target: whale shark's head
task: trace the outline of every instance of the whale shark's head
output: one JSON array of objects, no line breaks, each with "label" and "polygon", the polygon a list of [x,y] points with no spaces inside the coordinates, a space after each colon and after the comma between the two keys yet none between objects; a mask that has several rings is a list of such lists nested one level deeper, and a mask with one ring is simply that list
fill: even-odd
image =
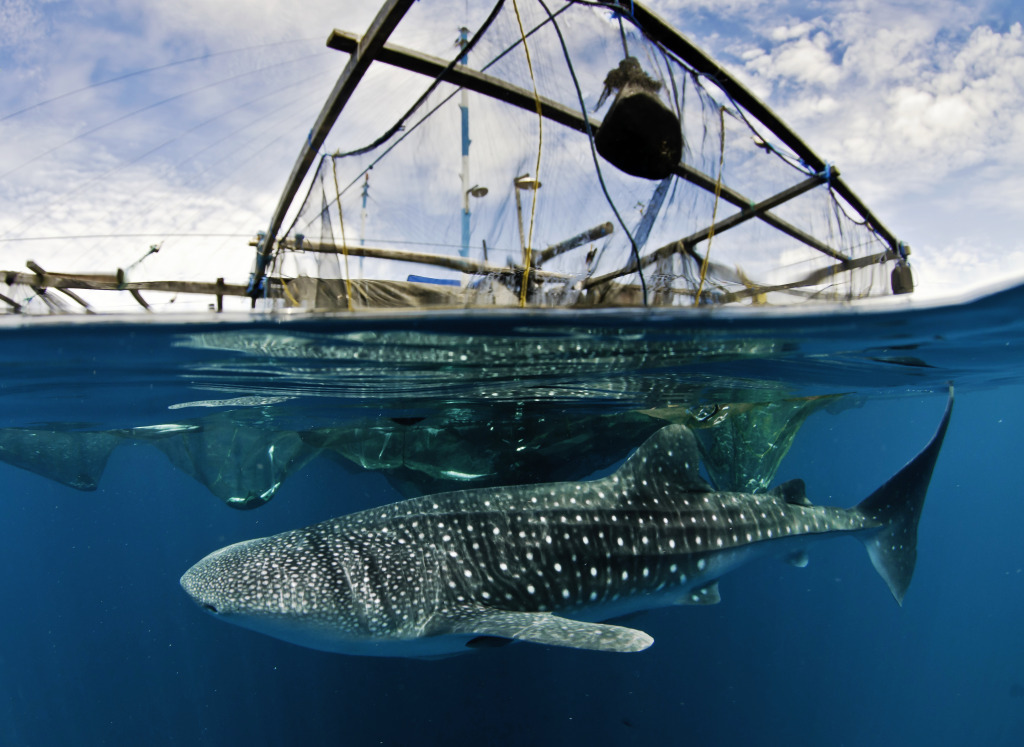
[{"label": "whale shark's head", "polygon": [[181,586],[201,608],[222,620],[302,645],[335,651],[343,642],[360,638],[360,617],[352,602],[352,593],[343,568],[339,568],[337,558],[330,558],[310,547],[309,536],[303,532],[289,532],[279,535],[240,542],[213,552],[192,566],[180,579]]}]

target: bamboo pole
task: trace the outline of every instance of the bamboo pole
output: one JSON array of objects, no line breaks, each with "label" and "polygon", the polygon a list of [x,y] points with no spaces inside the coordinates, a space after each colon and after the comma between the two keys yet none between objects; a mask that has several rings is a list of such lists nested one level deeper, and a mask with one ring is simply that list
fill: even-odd
[{"label": "bamboo pole", "polygon": [[[726,70],[659,16],[639,2],[629,2],[629,10],[643,32],[653,40],[663,46],[714,83],[734,102],[748,111],[812,169],[818,172],[824,171],[828,165],[772,110]],[[833,189],[889,244],[891,249],[898,250],[899,242],[894,236],[843,181],[837,178],[831,182]]]},{"label": "bamboo pole", "polygon": [[738,291],[728,292],[723,296],[722,303],[729,303],[764,293],[793,291],[800,288],[818,285],[829,277],[839,272],[851,271],[875,264],[896,260],[900,258],[900,252],[890,249],[871,255],[852,259],[847,262],[818,269],[800,279],[787,283],[768,286],[759,286]]},{"label": "bamboo pole", "polygon": [[[502,79],[459,65],[446,73],[446,82],[490,97],[531,112],[537,110],[538,100],[531,91],[513,85]],[[448,68],[448,61],[396,45],[385,44],[376,56],[380,62],[430,77],[436,77]],[[579,111],[547,98],[539,97],[540,113],[546,118],[585,134],[588,124],[592,133],[596,132],[602,122],[594,117],[584,118]],[[848,258],[839,252],[793,225],[769,212],[764,212],[757,217],[783,233],[825,254],[841,261]],[[673,171],[678,177],[712,193],[716,192],[717,180],[685,163],[678,163]],[[326,46],[349,54],[358,48],[361,37],[335,29],[330,36]],[[750,198],[722,184],[719,188],[721,198],[737,207],[746,208],[754,203]]]},{"label": "bamboo pole", "polygon": [[[431,265],[456,270],[467,274],[492,275],[507,277],[521,275],[524,271],[521,266],[503,267],[468,258],[411,251],[358,245],[348,245],[344,247],[323,244],[305,239],[301,242],[301,247],[291,239],[285,239],[278,243],[281,248],[296,251],[304,251],[317,253],[340,254],[346,253],[350,256],[357,256]],[[571,281],[572,276],[561,273],[532,269],[531,275],[543,279]]]},{"label": "bamboo pole", "polygon": [[[67,296],[73,300],[85,309],[87,313],[95,313],[91,308],[87,302],[72,291],[65,287],[55,286],[50,286]],[[43,277],[47,274],[41,267],[32,260],[28,260],[25,265],[39,277]]]},{"label": "bamboo pole", "polygon": [[538,267],[547,261],[566,252],[578,247],[609,235],[614,231],[613,223],[605,222],[557,244],[548,247],[540,253],[534,264]]},{"label": "bamboo pole", "polygon": [[[5,282],[10,285],[20,284],[39,289],[52,288],[59,290],[75,289],[86,290],[103,290],[152,291],[174,293],[189,293],[207,295],[220,295],[244,297],[248,295],[246,286],[186,281],[155,281],[118,283],[114,276],[46,273],[42,275],[17,272],[2,272]],[[279,296],[279,291],[272,289],[271,296]]]},{"label": "bamboo pole", "polygon": [[12,299],[5,295],[0,294],[0,300],[10,305],[15,313],[19,313],[22,309],[21,305]]},{"label": "bamboo pole", "polygon": [[[780,292],[810,297],[817,294],[800,289],[816,286],[829,277],[841,272],[858,269],[876,263],[882,263],[899,259],[899,253],[889,249],[872,255],[853,259],[846,263],[838,263],[814,271],[797,280],[782,284],[768,285],[751,285],[750,281],[736,276],[724,278],[729,282],[748,285],[740,291],[723,291],[715,303],[722,305],[769,293]],[[692,288],[666,288],[665,292],[677,295],[695,297],[696,291]],[[641,288],[638,284],[622,284],[615,287],[621,290],[640,292]],[[699,265],[702,260],[701,256],[695,252],[689,253]]]},{"label": "bamboo pole", "polygon": [[[707,239],[713,232],[718,235],[802,194],[823,182],[825,177],[815,175],[755,205],[749,206],[715,224],[688,236],[665,245],[641,258],[639,267],[644,268],[675,253],[692,252],[693,247],[699,242]],[[583,288],[595,287],[638,270],[637,260],[632,259],[628,265],[620,269],[584,281]],[[840,263],[845,265],[849,261],[844,259]]]}]

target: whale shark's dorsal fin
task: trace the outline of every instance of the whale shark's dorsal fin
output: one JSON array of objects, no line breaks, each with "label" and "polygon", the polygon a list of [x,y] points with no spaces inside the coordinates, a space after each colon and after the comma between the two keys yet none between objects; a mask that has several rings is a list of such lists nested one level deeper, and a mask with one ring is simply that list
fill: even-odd
[{"label": "whale shark's dorsal fin", "polygon": [[788,504],[809,507],[813,505],[806,495],[806,487],[803,479],[793,479],[781,484],[769,491],[769,494],[774,495]]},{"label": "whale shark's dorsal fin", "polygon": [[[481,637],[496,637],[571,648],[617,652],[634,652],[646,649],[653,643],[653,638],[642,631],[614,625],[583,622],[554,615],[548,612],[523,612],[491,609],[481,606],[467,606],[446,612],[427,632],[431,635],[466,634]],[[469,644],[479,639],[475,638]]]},{"label": "whale shark's dorsal fin", "polygon": [[[586,491],[586,505],[592,508],[617,509],[627,500],[642,504],[647,500],[664,500],[683,493],[708,492],[713,490],[699,474],[700,459],[696,441],[690,430],[683,425],[667,425],[652,435],[612,474],[600,479],[585,482],[552,484],[541,486],[530,484],[495,488],[483,503],[483,508],[492,511],[531,511],[560,506],[570,490]],[[472,499],[473,490],[462,490],[424,496],[418,499],[420,511],[463,511]],[[377,511],[386,512],[390,507],[383,507]]]},{"label": "whale shark's dorsal fin", "polygon": [[644,487],[652,488],[658,493],[669,496],[681,492],[711,492],[712,488],[699,474],[700,458],[696,441],[689,428],[676,424],[663,427],[651,436],[629,457],[615,475],[631,478],[642,495]]}]

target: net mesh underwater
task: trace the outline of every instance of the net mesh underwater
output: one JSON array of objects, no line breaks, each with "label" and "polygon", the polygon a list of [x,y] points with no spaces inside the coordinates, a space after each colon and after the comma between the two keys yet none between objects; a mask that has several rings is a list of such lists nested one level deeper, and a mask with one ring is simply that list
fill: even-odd
[{"label": "net mesh underwater", "polygon": [[[333,128],[334,151],[322,154],[302,205],[274,249],[268,275],[282,279],[277,304],[352,310],[393,307],[517,307],[684,306],[699,304],[790,304],[811,301],[843,301],[912,290],[905,250],[843,185],[835,168],[818,160],[795,136],[789,148],[757,118],[768,110],[742,106],[732,92],[743,88],[687,61],[672,47],[693,48],[639,6],[591,3],[499,2],[475,32],[463,29],[455,56],[446,60],[396,46],[386,45]],[[359,37],[335,31],[327,44],[354,53]]]}]

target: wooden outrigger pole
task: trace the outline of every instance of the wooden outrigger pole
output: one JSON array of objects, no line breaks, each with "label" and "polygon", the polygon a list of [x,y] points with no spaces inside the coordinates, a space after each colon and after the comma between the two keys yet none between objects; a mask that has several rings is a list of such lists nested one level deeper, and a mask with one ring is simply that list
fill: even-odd
[{"label": "wooden outrigger pole", "polygon": [[[302,147],[265,234],[259,239],[255,269],[246,292],[254,302],[263,291],[264,277],[286,213],[326,137],[373,60],[435,78],[443,73],[447,82],[527,110],[535,110],[548,119],[582,132],[597,131],[600,121],[490,75],[445,60],[387,43],[388,37],[412,4],[412,0],[387,0],[363,37],[335,30],[328,39],[327,46],[352,55]],[[873,257],[876,261],[903,257],[906,249],[831,168],[767,106],[716,62],[661,18],[639,2],[619,3],[624,14],[632,18],[647,36],[718,87],[734,103],[750,113],[801,160],[813,175],[811,180],[755,205],[754,201],[681,161],[673,170],[674,174],[740,208],[740,212],[708,231],[755,218],[837,261],[828,271],[853,269],[856,264],[851,258],[772,213],[770,209],[786,201],[778,198],[803,191],[812,182],[829,184],[889,246],[889,250]],[[691,251],[698,238],[692,235],[663,248],[648,260],[683,249]],[[589,279],[589,284],[599,284],[636,270],[632,265],[607,277]]]},{"label": "wooden outrigger pole", "polygon": [[[30,273],[14,272],[0,272],[0,281],[10,285],[23,285],[41,291],[51,287],[72,298],[88,309],[88,305],[69,289],[84,290],[127,291],[146,309],[149,305],[142,299],[141,291],[210,295],[216,297],[218,310],[222,310],[224,296],[248,296],[246,285],[225,284],[223,277],[213,283],[189,281],[151,281],[133,282],[120,279],[116,275],[96,274],[51,273],[44,271],[35,271]],[[0,297],[0,301],[6,302],[19,312],[21,305],[6,297]],[[280,288],[273,288],[270,294],[275,297],[281,295]]]},{"label": "wooden outrigger pole", "polygon": [[[705,72],[726,94],[756,117],[812,169],[824,175],[827,171],[827,164],[819,157],[765,105],[739,83],[732,80],[725,71],[658,17],[634,3],[634,16],[655,24],[661,38],[673,33],[679,42],[666,47],[700,72]],[[602,121],[592,117],[584,118],[580,112],[544,97],[535,97],[533,92],[513,85],[499,78],[457,64],[447,72],[445,80],[450,83],[528,111],[539,110],[545,118],[580,132],[597,131]],[[379,62],[434,78],[449,68],[449,61],[396,45],[384,44],[376,57]],[[741,193],[717,182],[709,175],[684,163],[678,163],[674,170],[675,175],[713,194],[718,189],[722,200],[745,210],[755,202]],[[816,238],[765,209],[754,216],[778,230],[814,249],[841,262],[848,262],[850,258]],[[828,177],[833,187],[895,251],[899,243],[838,176],[838,170],[832,169]],[[351,54],[360,48],[362,37],[335,29],[327,40],[327,47]],[[733,81],[733,86],[721,85],[724,80]]]}]

